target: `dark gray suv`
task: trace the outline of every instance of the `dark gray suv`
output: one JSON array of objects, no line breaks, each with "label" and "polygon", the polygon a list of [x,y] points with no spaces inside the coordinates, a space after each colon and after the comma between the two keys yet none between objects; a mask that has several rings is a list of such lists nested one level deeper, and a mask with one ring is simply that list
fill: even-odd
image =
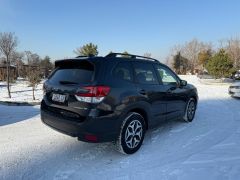
[{"label": "dark gray suv", "polygon": [[156,60],[151,58],[134,55],[123,56],[119,53],[111,53],[105,57],[79,57],[71,59],[60,60],[55,62],[55,69],[48,79],[44,84],[44,97],[41,103],[41,118],[43,122],[54,129],[71,136],[76,137],[81,141],[92,142],[108,142],[112,141],[116,143],[117,149],[121,152],[128,154],[132,154],[138,150],[142,144],[146,130],[156,126],[162,121],[179,118],[183,119],[188,122],[193,121],[198,100],[198,96],[196,88],[185,81],[180,79],[170,68]]}]

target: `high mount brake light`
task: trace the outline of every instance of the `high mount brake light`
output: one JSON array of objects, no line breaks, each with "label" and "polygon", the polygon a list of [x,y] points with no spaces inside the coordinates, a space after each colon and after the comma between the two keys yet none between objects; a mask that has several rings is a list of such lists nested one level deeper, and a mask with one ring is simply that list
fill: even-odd
[{"label": "high mount brake light", "polygon": [[79,93],[75,94],[75,98],[76,97],[78,101],[90,103],[97,103],[101,102],[104,98],[104,97],[108,95],[110,91],[110,87],[106,86],[85,86],[87,87],[82,88],[88,91],[85,93]]}]

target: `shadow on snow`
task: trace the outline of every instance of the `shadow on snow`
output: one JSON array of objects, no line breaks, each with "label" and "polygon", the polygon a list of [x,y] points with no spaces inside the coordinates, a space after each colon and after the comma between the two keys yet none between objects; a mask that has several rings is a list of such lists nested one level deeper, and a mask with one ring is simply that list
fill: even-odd
[{"label": "shadow on snow", "polygon": [[0,126],[8,125],[11,124],[26,120],[27,120],[39,114],[40,112],[38,107],[34,106],[12,106],[0,105]]}]

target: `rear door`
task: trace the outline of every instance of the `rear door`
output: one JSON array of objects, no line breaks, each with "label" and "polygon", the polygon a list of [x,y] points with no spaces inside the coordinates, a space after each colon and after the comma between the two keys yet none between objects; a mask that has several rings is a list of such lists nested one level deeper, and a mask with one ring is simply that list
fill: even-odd
[{"label": "rear door", "polygon": [[137,90],[139,94],[140,100],[144,101],[149,103],[151,107],[151,114],[154,121],[152,121],[153,124],[157,123],[162,120],[165,120],[166,107],[166,103],[164,99],[165,92],[159,84],[159,82],[153,66],[152,63],[144,62],[133,62],[134,68],[135,80],[137,84]]},{"label": "rear door", "polygon": [[155,66],[158,77],[160,79],[163,88],[166,93],[165,96],[165,100],[167,103],[167,107],[166,118],[169,119],[175,118],[183,115],[186,103],[187,96],[186,95],[186,91],[184,88],[180,87],[180,81],[178,77],[167,67],[159,64],[156,64]]}]

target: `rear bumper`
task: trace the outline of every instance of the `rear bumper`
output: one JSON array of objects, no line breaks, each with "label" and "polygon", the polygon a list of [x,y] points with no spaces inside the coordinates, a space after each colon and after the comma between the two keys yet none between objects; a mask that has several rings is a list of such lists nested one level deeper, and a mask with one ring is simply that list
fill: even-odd
[{"label": "rear bumper", "polygon": [[[73,137],[78,137],[79,141],[90,142],[110,142],[116,140],[120,128],[118,124],[119,118],[107,117],[100,117],[94,118],[90,117],[86,118],[83,122],[75,122],[71,120],[71,121],[64,117],[58,114],[49,111],[44,108],[41,107],[41,118],[42,122],[55,130],[59,131],[60,132]],[[90,136],[95,137],[94,140],[90,140],[89,138],[86,138]]]}]

